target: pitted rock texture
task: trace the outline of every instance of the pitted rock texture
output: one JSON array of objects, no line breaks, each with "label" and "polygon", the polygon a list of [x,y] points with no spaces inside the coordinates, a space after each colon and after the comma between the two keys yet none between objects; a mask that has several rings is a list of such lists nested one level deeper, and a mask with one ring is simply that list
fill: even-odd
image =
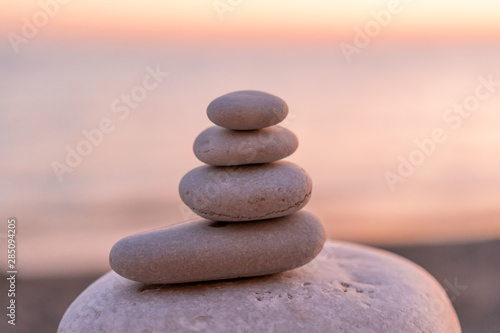
[{"label": "pitted rock texture", "polygon": [[342,242],[327,242],[318,257],[301,268],[269,276],[222,281],[172,285],[148,285],[128,280],[113,272],[107,273],[84,291],[70,306],[63,317],[58,329],[58,333],[103,332],[123,333],[134,332],[148,333],[159,332],[293,332],[406,333],[410,332],[455,333],[461,332],[457,316],[445,292],[436,280],[420,267],[405,259],[381,250]]}]

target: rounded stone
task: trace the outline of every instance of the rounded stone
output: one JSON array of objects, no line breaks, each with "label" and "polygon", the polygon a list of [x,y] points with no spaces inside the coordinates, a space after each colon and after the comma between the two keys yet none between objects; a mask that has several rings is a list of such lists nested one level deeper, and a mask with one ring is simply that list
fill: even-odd
[{"label": "rounded stone", "polygon": [[327,242],[321,252],[313,261],[297,269],[269,276],[212,282],[170,285],[147,285],[125,279],[113,272],[107,273],[86,289],[68,308],[59,325],[58,333],[93,332],[140,332],[144,333],[163,332],[340,332],[360,333],[413,332],[454,333],[462,332],[456,314],[446,293],[436,280],[420,267],[409,261],[393,254],[373,248],[341,242]]},{"label": "rounded stone", "polygon": [[217,166],[226,166],[251,164],[268,163],[280,160],[292,154],[298,148],[298,140],[295,134],[289,130],[280,126],[274,126],[258,130],[246,131],[239,131],[231,130],[217,126],[212,126],[203,131],[196,139],[193,146],[194,153],[199,160],[207,164]]},{"label": "rounded stone", "polygon": [[232,223],[203,220],[194,221],[130,236],[118,241],[113,247],[110,253],[110,265],[115,272],[128,279],[151,284],[167,284],[228,279],[232,278],[258,276],[276,273],[299,267],[311,261],[321,250],[326,238],[324,229],[319,219],[309,212],[301,211],[288,216],[274,219],[251,222]]},{"label": "rounded stone", "polygon": [[295,164],[287,161],[279,161],[274,163],[225,167],[208,166],[204,165],[190,171],[180,180],[179,191],[182,201],[194,212],[204,218],[219,221],[235,221],[233,222],[267,219],[289,215],[305,206],[310,199],[312,188],[312,180],[304,170]]},{"label": "rounded stone", "polygon": [[288,107],[285,101],[278,97],[265,92],[249,90],[243,90],[229,93],[219,97],[212,101],[207,108],[207,114],[210,120],[215,124],[229,129],[238,130],[252,130],[259,129],[275,125],[282,121],[288,115]]}]

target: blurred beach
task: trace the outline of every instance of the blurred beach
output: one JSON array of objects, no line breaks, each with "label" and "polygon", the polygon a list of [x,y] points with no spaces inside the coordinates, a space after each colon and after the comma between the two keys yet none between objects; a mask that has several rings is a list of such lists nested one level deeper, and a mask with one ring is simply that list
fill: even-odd
[{"label": "blurred beach", "polygon": [[[500,45],[461,46],[457,45],[403,45],[373,47],[360,54],[355,66],[349,66],[334,45],[323,44],[304,47],[285,44],[256,48],[250,45],[190,46],[179,44],[151,46],[64,44],[54,42],[49,46],[29,45],[33,49],[16,57],[2,51],[0,62],[2,68],[0,108],[2,114],[0,147],[3,158],[0,168],[4,184],[0,189],[4,216],[17,218],[21,274],[28,276],[74,275],[108,268],[107,255],[114,242],[126,235],[196,218],[182,203],[176,190],[184,173],[201,164],[191,151],[195,137],[211,124],[206,115],[206,105],[215,97],[237,89],[259,89],[279,95],[289,103],[290,115],[283,125],[296,132],[300,141],[299,149],[290,159],[309,172],[314,182],[313,197],[307,209],[316,213],[324,222],[330,238],[373,244],[416,244],[442,242],[457,242],[500,237],[500,131],[500,91],[492,94],[455,130],[442,118],[446,111],[474,92],[480,77],[500,79]],[[395,183],[393,192],[386,179],[386,172],[397,174],[400,163],[418,148],[414,140],[427,140],[435,128],[442,128],[447,137],[404,182]],[[126,115],[113,111],[112,103],[137,86],[148,72],[147,68],[160,70],[167,77]],[[110,120],[113,131],[105,135],[76,166],[57,172],[54,163],[66,165],[69,152],[88,139],[83,132],[98,129],[103,118]]]}]

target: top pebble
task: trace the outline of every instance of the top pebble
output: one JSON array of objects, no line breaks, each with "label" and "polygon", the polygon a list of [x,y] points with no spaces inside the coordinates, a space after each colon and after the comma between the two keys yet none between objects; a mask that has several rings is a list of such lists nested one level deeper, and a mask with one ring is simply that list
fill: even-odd
[{"label": "top pebble", "polygon": [[217,98],[210,103],[207,109],[208,118],[215,124],[219,126],[234,130],[255,130],[264,128],[278,124],[288,115],[288,107],[285,101],[278,97],[264,92],[258,91],[246,90],[244,91],[238,91],[226,94]]}]

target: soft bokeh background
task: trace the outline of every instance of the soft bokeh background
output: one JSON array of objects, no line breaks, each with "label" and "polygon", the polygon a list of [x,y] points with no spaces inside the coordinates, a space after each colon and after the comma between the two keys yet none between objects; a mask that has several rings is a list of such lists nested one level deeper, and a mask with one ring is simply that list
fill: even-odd
[{"label": "soft bokeh background", "polygon": [[[455,130],[443,118],[450,108],[474,94],[481,77],[500,82],[500,1],[383,1],[379,0],[349,1],[267,1],[263,0],[219,1],[67,1],[54,7],[55,1],[0,1],[0,176],[0,211],[5,222],[11,215],[17,218],[19,276],[28,279],[76,277],[97,274],[109,269],[107,260],[110,247],[125,235],[192,219],[176,192],[179,180],[187,171],[201,164],[192,153],[192,144],[197,134],[210,125],[204,110],[211,100],[232,90],[257,89],[278,95],[287,101],[291,111],[284,125],[299,135],[300,147],[290,159],[305,168],[314,180],[313,198],[307,208],[321,217],[331,238],[384,246],[472,242],[500,237],[500,85]],[[414,141],[428,139],[435,128],[442,128],[448,138],[392,192],[385,179],[385,172],[397,173],[400,156],[407,158],[417,147]],[[81,163],[59,181],[53,169],[53,162],[65,163],[67,145],[73,149],[86,138],[82,131],[96,129],[104,118],[110,119],[114,127]],[[112,108],[112,103],[141,84],[149,66],[169,74],[124,120]],[[390,3],[399,3],[399,13],[390,16],[389,23],[371,37],[367,45],[347,59],[340,48],[347,43],[354,46],[356,32],[374,25],[374,14],[387,9]],[[27,21],[41,25],[30,37],[19,42]],[[42,8],[46,2],[53,15],[44,23]],[[5,242],[6,222],[0,228]]]}]

